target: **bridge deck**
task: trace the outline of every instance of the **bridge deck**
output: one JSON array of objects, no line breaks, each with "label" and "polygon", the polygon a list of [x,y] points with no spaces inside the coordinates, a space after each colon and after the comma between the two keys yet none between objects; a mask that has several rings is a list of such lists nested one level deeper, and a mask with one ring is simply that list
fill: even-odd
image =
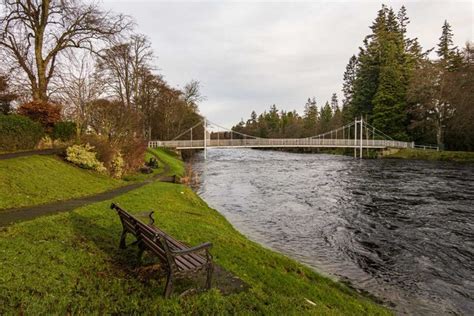
[{"label": "bridge deck", "polygon": [[389,140],[370,140],[365,139],[361,140],[347,139],[314,139],[310,138],[298,139],[266,139],[261,138],[257,139],[219,139],[206,140],[206,145],[203,140],[185,140],[163,141],[149,141],[149,147],[163,147],[181,149],[227,148],[362,148],[371,148],[378,149],[390,147],[395,148],[413,148],[414,143]]}]

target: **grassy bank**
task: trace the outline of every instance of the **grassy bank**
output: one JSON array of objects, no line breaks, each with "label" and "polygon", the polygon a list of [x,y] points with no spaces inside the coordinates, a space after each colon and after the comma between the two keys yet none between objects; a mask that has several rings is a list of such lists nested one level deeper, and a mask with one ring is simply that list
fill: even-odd
[{"label": "grassy bank", "polygon": [[[170,314],[217,315],[234,314],[299,315],[303,314],[330,315],[381,315],[390,314],[387,310],[343,285],[322,277],[310,269],[286,257],[264,248],[250,241],[238,232],[217,212],[209,207],[190,189],[181,185],[155,182],[115,199],[122,207],[140,213],[146,210],[156,210],[156,224],[175,237],[192,245],[207,241],[214,242],[212,253],[216,263],[245,281],[251,287],[246,291],[225,296],[217,290],[184,297],[177,295],[166,301],[161,296],[164,286],[164,280],[149,273],[137,263],[135,246],[124,251],[117,249],[121,226],[118,216],[109,209],[110,201],[97,203],[66,213],[43,217],[11,226],[0,230],[0,314]],[[183,163],[165,151],[159,150],[160,158],[169,162],[173,173],[184,172]],[[180,281],[176,293],[187,288],[185,281]],[[44,187],[57,184],[45,183]],[[145,258],[149,264],[153,258]],[[62,172],[57,178],[65,176]]]},{"label": "grassy bank", "polygon": [[123,181],[112,179],[93,172],[80,169],[68,164],[53,156],[31,156],[0,161],[0,210],[7,208],[35,205],[54,201],[78,197],[105,191],[123,184]]},{"label": "grassy bank", "polygon": [[[163,183],[154,183],[115,199],[125,208],[133,210],[155,210],[158,225],[177,238],[193,245],[209,240],[215,244],[212,252],[217,263],[238,276],[250,285],[250,290],[241,293],[223,296],[218,290],[182,298],[176,297],[165,301],[160,296],[164,286],[164,279],[151,278],[147,281],[140,281],[140,271],[136,267],[135,250],[132,246],[124,252],[117,248],[121,226],[115,213],[107,208],[111,202],[102,202],[78,209],[73,212],[45,217],[12,226],[0,232],[0,302],[0,314],[19,313],[34,314],[55,313],[136,313],[155,314],[160,313],[185,314],[246,314],[250,313],[279,314],[311,314],[350,315],[387,314],[387,311],[342,285],[320,276],[294,261],[251,242],[239,233],[220,215],[209,207],[188,188],[180,185]],[[315,306],[308,303],[305,298],[315,302]]]},{"label": "grassy bank", "polygon": [[384,156],[383,158],[407,159],[422,160],[444,161],[467,162],[474,162],[474,152],[450,151],[422,150],[424,149],[402,149],[398,151]]},{"label": "grassy bank", "polygon": [[149,153],[150,153],[156,156],[164,163],[169,167],[169,174],[167,175],[174,175],[183,176],[185,172],[185,167],[183,161],[179,159],[177,154],[169,150],[161,148],[156,148],[152,149],[148,149]]}]

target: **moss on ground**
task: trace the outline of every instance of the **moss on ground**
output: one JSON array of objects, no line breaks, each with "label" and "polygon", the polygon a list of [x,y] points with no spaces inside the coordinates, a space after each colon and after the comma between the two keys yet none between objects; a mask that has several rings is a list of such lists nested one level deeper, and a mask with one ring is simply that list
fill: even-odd
[{"label": "moss on ground", "polygon": [[0,160],[0,209],[35,205],[55,201],[79,197],[102,192],[124,184],[122,180],[116,180],[93,172],[78,168],[62,161],[54,156],[30,156],[13,159]]},{"label": "moss on ground", "polygon": [[416,149],[402,149],[394,153],[383,156],[383,158],[405,159],[422,160],[448,161],[463,162],[474,162],[474,152],[452,151],[443,151]]}]

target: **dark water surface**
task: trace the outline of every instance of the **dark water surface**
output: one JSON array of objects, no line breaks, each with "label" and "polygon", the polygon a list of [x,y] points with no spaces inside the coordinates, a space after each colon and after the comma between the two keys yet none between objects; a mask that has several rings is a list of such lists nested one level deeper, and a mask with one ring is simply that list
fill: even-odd
[{"label": "dark water surface", "polygon": [[208,161],[197,160],[192,167],[200,174],[199,194],[212,206],[222,212],[235,227],[252,239],[298,260],[328,275],[347,280],[355,286],[394,304],[393,308],[399,314],[428,315],[453,314],[474,315],[474,166],[450,163],[397,160],[358,160],[343,156],[300,154],[240,149],[215,149],[208,152]]}]

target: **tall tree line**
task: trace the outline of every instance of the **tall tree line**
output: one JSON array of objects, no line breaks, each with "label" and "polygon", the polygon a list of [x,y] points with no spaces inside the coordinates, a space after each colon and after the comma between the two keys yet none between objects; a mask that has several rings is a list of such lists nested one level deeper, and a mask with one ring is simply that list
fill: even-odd
[{"label": "tall tree line", "polygon": [[[344,73],[343,93],[344,115],[345,121],[362,116],[366,117],[372,125],[398,140],[412,140],[418,143],[435,144],[448,149],[469,150],[474,149],[473,137],[474,123],[471,115],[473,104],[468,102],[474,96],[471,81],[467,78],[472,78],[472,48],[468,43],[463,52],[453,45],[453,33],[448,21],[444,22],[436,53],[436,59],[429,58],[434,54],[433,49],[423,51],[416,38],[408,38],[406,34],[409,21],[405,7],[402,7],[396,14],[393,9],[383,5],[371,27],[372,33],[365,38],[357,56],[351,57]],[[465,130],[460,130],[457,126],[463,126]]]},{"label": "tall tree line", "polygon": [[301,116],[296,110],[291,111],[279,110],[276,105],[272,105],[268,110],[258,115],[254,110],[247,121],[242,121],[231,129],[244,134],[265,138],[298,138],[315,136],[332,130],[341,126],[343,122],[343,114],[338,101],[337,94],[333,93],[330,103],[328,101],[322,106],[318,106],[317,102],[315,98],[308,98],[304,108],[304,112]]},{"label": "tall tree line", "polygon": [[339,107],[336,94],[320,108],[316,103],[315,98],[308,99],[302,117],[294,111],[290,112],[279,110],[274,106],[258,116],[254,111],[249,120],[234,126],[234,130],[261,137],[306,137],[320,134],[339,127],[362,116],[372,125],[397,140],[414,141],[421,144],[437,144],[443,148],[455,150],[474,150],[474,68],[473,64],[474,46],[468,42],[463,50],[453,45],[453,32],[449,23],[445,21],[441,29],[441,35],[437,47],[424,51],[416,38],[408,38],[407,28],[410,21],[404,6],[397,12],[383,4],[371,26],[371,33],[365,37],[357,55],[351,56],[344,72],[342,91],[343,95],[342,108]]}]

